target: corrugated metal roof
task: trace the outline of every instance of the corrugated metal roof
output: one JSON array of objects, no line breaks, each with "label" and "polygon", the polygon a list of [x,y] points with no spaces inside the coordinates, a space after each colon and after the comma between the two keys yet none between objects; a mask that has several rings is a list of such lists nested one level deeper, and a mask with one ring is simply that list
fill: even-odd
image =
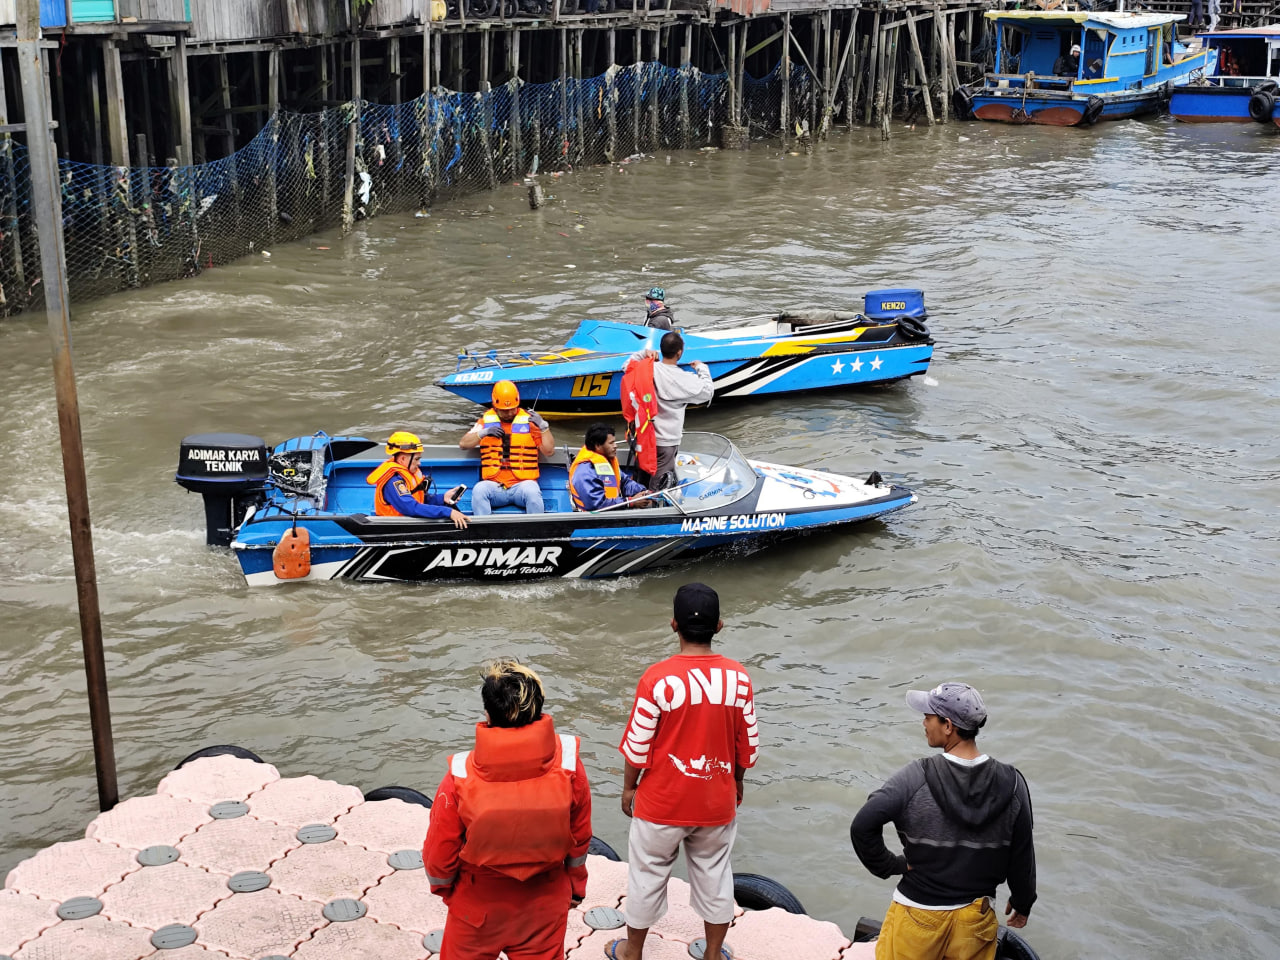
[{"label": "corrugated metal roof", "polygon": [[988,20],[1004,20],[1033,21],[1048,26],[1059,26],[1070,23],[1115,29],[1139,29],[1163,25],[1187,19],[1184,14],[1126,13],[1075,11],[1051,11],[1019,10],[1015,11],[991,11],[984,14]]}]

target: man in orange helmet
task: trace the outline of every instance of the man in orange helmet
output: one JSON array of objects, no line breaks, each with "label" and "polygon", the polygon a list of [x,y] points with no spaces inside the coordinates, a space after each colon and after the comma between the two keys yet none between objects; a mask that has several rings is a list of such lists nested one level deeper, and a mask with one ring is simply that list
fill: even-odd
[{"label": "man in orange helmet", "polygon": [[450,519],[460,530],[467,527],[467,519],[455,506],[462,487],[442,495],[425,493],[430,479],[424,476],[419,466],[424,446],[417,436],[406,431],[396,431],[389,437],[385,449],[389,458],[365,478],[375,489],[375,515],[415,517],[427,519]]},{"label": "man in orange helmet", "polygon": [[554,454],[555,443],[548,424],[538,413],[521,409],[518,388],[511,380],[503,380],[493,385],[492,406],[458,442],[461,449],[479,448],[481,455],[481,480],[472,491],[472,508],[476,516],[489,516],[495,508],[514,504],[528,514],[544,513],[545,509],[539,484],[539,456]]},{"label": "man in orange helmet", "polygon": [[474,750],[453,755],[436,794],[422,856],[432,893],[446,901],[448,913],[440,955],[441,960],[491,960],[502,952],[522,960],[563,960],[569,909],[586,897],[587,855],[591,838],[591,790],[578,750],[579,738],[556,733],[551,717],[543,713],[544,691],[537,673],[513,659],[487,663],[481,690],[486,722],[476,724]]}]

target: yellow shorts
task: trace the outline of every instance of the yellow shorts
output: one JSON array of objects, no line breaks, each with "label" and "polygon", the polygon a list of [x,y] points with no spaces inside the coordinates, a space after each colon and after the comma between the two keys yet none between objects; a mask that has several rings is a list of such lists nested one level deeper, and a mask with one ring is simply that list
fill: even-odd
[{"label": "yellow shorts", "polygon": [[894,901],[890,906],[876,944],[876,960],[994,960],[999,922],[989,898],[983,897],[962,908],[953,910],[931,910],[909,907]]}]

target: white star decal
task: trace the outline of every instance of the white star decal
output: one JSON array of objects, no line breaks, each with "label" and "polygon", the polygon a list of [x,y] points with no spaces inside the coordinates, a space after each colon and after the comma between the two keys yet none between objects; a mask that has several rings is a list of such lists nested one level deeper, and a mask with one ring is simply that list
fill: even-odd
[{"label": "white star decal", "polygon": [[833,364],[832,369],[833,375],[841,373],[844,368],[843,360],[837,359],[837,361]]},{"label": "white star decal", "polygon": [[863,363],[859,356],[850,366],[852,371],[856,373],[860,371]]},{"label": "white star decal", "polygon": [[878,355],[872,360],[871,367],[873,371],[878,371],[882,363],[882,362]]}]

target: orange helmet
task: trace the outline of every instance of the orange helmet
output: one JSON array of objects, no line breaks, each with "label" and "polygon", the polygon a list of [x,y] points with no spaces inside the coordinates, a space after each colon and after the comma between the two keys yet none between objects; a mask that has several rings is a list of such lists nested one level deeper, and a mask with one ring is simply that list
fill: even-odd
[{"label": "orange helmet", "polygon": [[495,409],[509,410],[518,408],[520,403],[519,390],[511,380],[502,380],[495,384],[492,391],[492,404]]}]

